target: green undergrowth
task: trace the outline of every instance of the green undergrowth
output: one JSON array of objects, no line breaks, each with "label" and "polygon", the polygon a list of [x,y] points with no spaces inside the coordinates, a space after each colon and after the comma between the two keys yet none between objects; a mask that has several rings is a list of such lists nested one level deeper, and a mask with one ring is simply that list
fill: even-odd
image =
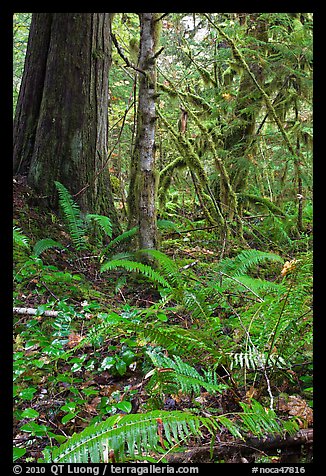
[{"label": "green undergrowth", "polygon": [[[58,230],[65,230],[65,241],[59,233],[38,239],[32,238],[23,223],[14,227],[14,307],[34,308],[34,315],[14,313],[14,459],[28,462],[98,462],[165,461],[166,455],[182,449],[195,440],[208,439],[213,446],[216,438],[246,439],[251,436],[294,433],[311,425],[312,389],[312,253],[307,250],[280,253],[278,249],[232,248],[222,253],[213,235],[205,230],[181,233],[183,226],[167,220],[161,222],[162,250],[128,251],[128,232],[114,240],[109,222],[99,216],[83,220],[70,203],[64,219],[58,218]],[[289,402],[294,395],[301,403],[301,407],[280,406],[279,394]],[[89,219],[97,224],[96,238],[90,235]],[[151,266],[143,261],[144,253],[152,257]]]}]

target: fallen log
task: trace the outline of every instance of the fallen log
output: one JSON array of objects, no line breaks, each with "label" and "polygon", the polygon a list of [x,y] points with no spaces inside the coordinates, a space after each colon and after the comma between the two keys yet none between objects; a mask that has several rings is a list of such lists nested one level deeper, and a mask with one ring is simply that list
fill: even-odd
[{"label": "fallen log", "polygon": [[210,445],[195,446],[183,452],[165,455],[168,463],[207,463],[215,459],[228,459],[237,455],[239,459],[253,455],[258,453],[266,455],[275,455],[276,450],[284,450],[288,449],[295,450],[299,453],[301,452],[301,447],[304,446],[310,451],[313,443],[313,429],[302,429],[293,436],[277,436],[262,438],[250,438],[245,441],[239,440],[224,442],[220,442],[211,448]]}]

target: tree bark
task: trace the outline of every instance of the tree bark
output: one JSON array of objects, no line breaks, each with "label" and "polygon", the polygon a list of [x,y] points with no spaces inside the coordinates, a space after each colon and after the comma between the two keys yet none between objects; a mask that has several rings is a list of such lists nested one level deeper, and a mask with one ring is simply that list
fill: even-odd
[{"label": "tree bark", "polygon": [[25,60],[25,65],[14,119],[13,138],[13,171],[15,175],[20,174],[25,175],[29,169],[33,152],[37,124],[40,108],[46,71],[46,64],[51,32],[52,17],[53,13],[34,13],[32,17]]},{"label": "tree bark", "polygon": [[[54,181],[59,181],[75,196],[82,211],[107,214],[116,228],[120,229],[114,207],[110,180],[107,163],[108,91],[108,76],[111,59],[110,26],[111,13],[39,13],[33,15],[23,83],[18,102],[19,106],[15,120],[14,132],[15,142],[14,161],[16,173],[27,173],[28,183],[37,194],[40,203],[56,208],[58,201]],[[39,30],[42,34],[42,41],[37,38]],[[47,27],[41,27],[42,21]],[[29,112],[32,103],[32,113]]]}]

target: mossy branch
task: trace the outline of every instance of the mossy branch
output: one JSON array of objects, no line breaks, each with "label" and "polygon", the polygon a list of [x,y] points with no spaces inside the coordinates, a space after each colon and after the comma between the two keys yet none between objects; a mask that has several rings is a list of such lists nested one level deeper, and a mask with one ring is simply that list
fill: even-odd
[{"label": "mossy branch", "polygon": [[[197,106],[201,107],[204,111],[209,113],[213,112],[211,107],[204,99],[197,95],[191,92],[187,92],[177,91],[174,87],[170,87],[164,84],[160,83],[157,83],[158,87],[172,98],[180,97],[180,96],[184,98],[196,106]],[[172,84],[170,80],[169,79],[169,83]]]},{"label": "mossy branch", "polygon": [[[203,208],[208,221],[212,224],[218,222],[224,225],[224,219],[209,188],[209,183],[207,175],[198,156],[195,152],[192,145],[186,137],[176,131],[161,113],[158,109],[157,112],[158,115],[174,139],[178,150],[181,154],[190,170],[195,173],[198,179],[199,188],[199,192],[204,192],[205,188],[208,192],[205,198],[208,200],[210,210],[206,207]],[[214,215],[216,219],[213,218]]]}]

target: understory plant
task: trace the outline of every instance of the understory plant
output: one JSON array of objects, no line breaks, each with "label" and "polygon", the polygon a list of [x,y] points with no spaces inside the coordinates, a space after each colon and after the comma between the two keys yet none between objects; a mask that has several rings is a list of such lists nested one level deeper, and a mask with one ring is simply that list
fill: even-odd
[{"label": "understory plant", "polygon": [[[226,428],[233,436],[243,439],[247,433],[257,436],[263,436],[287,432],[294,433],[298,427],[292,422],[281,422],[272,410],[267,410],[255,400],[250,405],[243,403],[241,405],[243,411],[234,413],[233,417],[222,415],[215,417],[205,417],[185,411],[170,411],[156,410],[145,413],[126,415],[115,415],[100,423],[89,426],[80,433],[73,436],[66,442],[57,448],[52,449],[48,448],[44,452],[45,457],[44,462],[52,463],[97,463],[101,462],[110,463],[118,463],[131,461],[166,462],[165,456],[172,451],[179,450],[190,437],[202,437],[204,431],[208,432],[214,443],[216,435]],[[156,452],[159,456],[154,457],[152,452]]]}]

